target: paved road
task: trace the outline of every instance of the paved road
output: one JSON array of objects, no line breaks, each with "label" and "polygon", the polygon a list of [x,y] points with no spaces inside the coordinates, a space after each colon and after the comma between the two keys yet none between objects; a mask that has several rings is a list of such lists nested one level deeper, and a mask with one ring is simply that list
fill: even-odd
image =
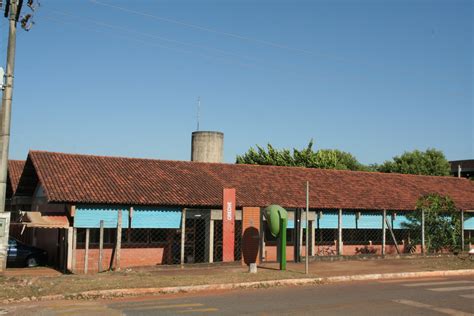
[{"label": "paved road", "polygon": [[3,311],[13,315],[156,315],[177,315],[186,314],[195,315],[222,314],[226,315],[245,314],[268,315],[274,314],[283,315],[297,314],[302,315],[316,314],[325,315],[474,315],[474,278],[470,277],[440,278],[359,282],[310,286],[244,290],[212,293],[187,294],[159,297],[140,298],[91,302],[81,302],[63,301],[11,307]]}]

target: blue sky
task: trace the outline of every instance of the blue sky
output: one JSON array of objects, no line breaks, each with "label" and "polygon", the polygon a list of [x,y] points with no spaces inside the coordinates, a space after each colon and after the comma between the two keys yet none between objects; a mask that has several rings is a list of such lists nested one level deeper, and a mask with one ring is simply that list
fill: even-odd
[{"label": "blue sky", "polygon": [[[35,15],[35,27],[29,32],[20,31],[18,37],[10,157],[23,160],[30,149],[93,154],[189,160],[191,134],[196,128],[196,99],[202,97],[201,130],[218,130],[225,133],[225,161],[232,162],[252,145],[270,143],[279,148],[304,147],[312,137],[318,148],[335,148],[351,152],[363,163],[380,163],[407,150],[435,147],[444,151],[448,159],[474,158],[473,87],[473,1],[160,1],[65,1],[43,0]],[[0,58],[5,61],[6,18],[0,24],[1,37]]]}]

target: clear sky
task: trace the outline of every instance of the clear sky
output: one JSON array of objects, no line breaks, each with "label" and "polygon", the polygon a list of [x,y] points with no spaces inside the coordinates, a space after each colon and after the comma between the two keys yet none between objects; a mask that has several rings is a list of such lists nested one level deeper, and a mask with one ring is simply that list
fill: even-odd
[{"label": "clear sky", "polygon": [[[232,162],[252,145],[270,143],[279,148],[302,148],[314,137],[316,148],[335,148],[351,152],[363,163],[380,163],[407,150],[435,147],[444,151],[449,160],[474,158],[473,77],[473,18],[474,2],[469,0],[423,1],[274,1],[197,1],[150,1],[98,0],[68,1],[42,0],[34,18],[36,23],[30,32],[19,31],[18,37],[10,157],[24,160],[30,149],[92,154],[184,160],[190,160],[191,132],[196,129],[197,97],[201,97],[201,130],[217,130],[225,133],[225,161]],[[6,19],[2,17],[0,58],[5,61]]]}]

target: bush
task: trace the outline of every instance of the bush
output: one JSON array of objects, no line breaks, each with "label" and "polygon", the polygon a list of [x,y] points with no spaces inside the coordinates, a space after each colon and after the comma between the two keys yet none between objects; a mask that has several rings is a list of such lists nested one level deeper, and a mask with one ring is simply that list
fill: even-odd
[{"label": "bush", "polygon": [[420,236],[414,241],[421,244],[421,224],[422,210],[424,210],[425,216],[425,242],[426,252],[434,253],[444,251],[455,251],[461,247],[461,214],[456,208],[454,203],[449,196],[442,196],[438,194],[430,194],[420,198],[417,203],[416,212],[407,213],[408,222],[403,224],[404,228],[409,229],[416,232],[415,236]]}]

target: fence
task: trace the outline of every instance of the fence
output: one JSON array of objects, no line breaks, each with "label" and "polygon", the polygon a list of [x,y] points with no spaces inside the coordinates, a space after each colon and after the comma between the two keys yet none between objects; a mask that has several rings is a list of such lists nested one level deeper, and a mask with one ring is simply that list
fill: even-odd
[{"label": "fence", "polygon": [[[459,251],[469,249],[474,241],[474,215],[458,212],[454,214],[437,214],[433,218],[421,211],[381,211],[333,210],[322,210],[310,211],[308,217],[308,230],[306,226],[306,216],[303,210],[299,218],[295,218],[299,212],[295,210],[289,210],[289,215],[287,235],[287,260],[298,260],[307,253],[311,257],[360,256],[407,255],[441,253],[455,253]],[[271,235],[263,218],[263,225],[262,260],[269,262],[277,260],[277,239]],[[307,248],[305,242],[307,232],[309,236],[309,245]]]},{"label": "fence", "polygon": [[[118,225],[118,219],[107,228],[102,228],[102,239],[99,219],[99,225],[88,225],[96,227],[74,227],[76,243],[72,239],[73,244],[71,270],[77,273],[83,273],[101,271],[123,267],[127,268],[145,266],[189,264],[210,263],[222,262],[222,210],[209,210],[187,209],[184,213],[184,219],[180,212],[179,227],[171,222],[176,221],[174,213],[161,215],[160,222],[165,226],[176,226],[172,228],[137,228],[133,221],[129,222],[128,214],[122,215],[121,228],[110,228],[110,226]],[[235,230],[234,261],[241,261],[241,240],[242,230],[241,211],[236,213]],[[137,217],[137,211],[132,215]],[[144,222],[141,226],[147,226]]]},{"label": "fence", "polygon": [[[67,269],[80,273],[129,267],[184,264],[205,264],[222,262],[223,249],[222,210],[190,209],[184,210],[146,208],[123,211],[102,207],[84,207],[76,211],[74,219],[74,228],[60,230],[25,228],[20,223],[11,229],[11,234],[29,244],[34,240],[43,242],[54,247],[46,250],[51,254],[51,261],[67,260]],[[455,216],[444,214],[422,216],[422,212],[335,210],[312,210],[308,215],[308,227],[306,227],[306,215],[304,211],[299,215],[290,209],[288,213],[287,248],[287,261],[300,260],[302,256],[320,257],[353,256],[375,256],[395,254],[450,253],[469,249],[474,241],[474,213],[459,213]],[[262,217],[260,253],[263,262],[277,261],[277,241],[269,232],[265,221]],[[241,261],[242,237],[242,211],[237,210],[235,216],[234,251],[234,261]],[[56,250],[59,239],[66,241],[59,248],[67,250],[67,258],[63,259],[62,252]],[[309,245],[306,245],[306,234],[309,234]],[[255,214],[258,223],[258,207]],[[255,242],[253,237],[248,241]]]}]

